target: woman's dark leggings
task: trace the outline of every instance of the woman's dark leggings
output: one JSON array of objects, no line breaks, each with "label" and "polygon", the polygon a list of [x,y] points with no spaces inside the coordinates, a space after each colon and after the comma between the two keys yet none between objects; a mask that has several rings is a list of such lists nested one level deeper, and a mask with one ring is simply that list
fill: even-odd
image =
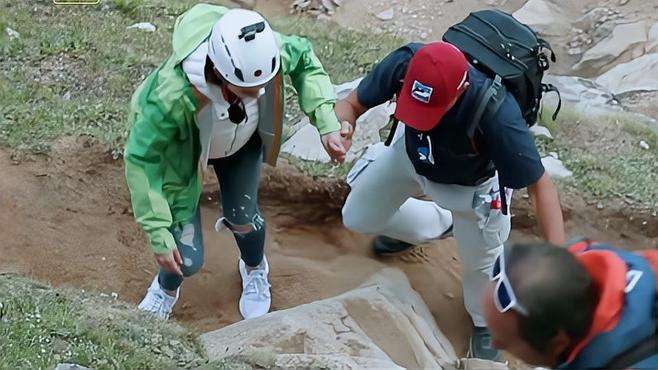
[{"label": "woman's dark leggings", "polygon": [[[219,182],[221,200],[223,212],[223,224],[232,231],[241,254],[241,258],[247,266],[255,267],[259,265],[263,259],[265,235],[265,223],[258,206],[258,190],[262,160],[262,141],[256,132],[245,146],[229,157],[213,159],[208,162],[213,166]],[[185,277],[191,276],[200,270],[204,261],[204,246],[199,208],[196,215],[186,223],[172,227],[171,231],[175,239],[183,262],[181,269]],[[177,290],[184,278],[161,269],[159,275],[160,286],[167,290]]]}]

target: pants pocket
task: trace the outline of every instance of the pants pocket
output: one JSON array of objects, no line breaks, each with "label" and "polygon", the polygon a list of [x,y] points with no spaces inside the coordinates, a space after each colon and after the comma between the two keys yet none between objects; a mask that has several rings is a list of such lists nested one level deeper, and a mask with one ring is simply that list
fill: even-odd
[{"label": "pants pocket", "polygon": [[370,146],[364,153],[355,163],[352,168],[347,175],[346,181],[348,185],[352,186],[364,170],[380,155],[382,151],[386,149],[383,143],[377,143],[377,144]]},{"label": "pants pocket", "polygon": [[489,247],[496,247],[501,245],[507,241],[511,230],[511,224],[510,215],[503,215],[501,211],[497,209],[490,210],[490,212],[482,230],[484,239]]},{"label": "pants pocket", "polygon": [[[511,216],[509,211],[507,215],[503,214],[500,208],[492,207],[492,201],[495,205],[498,191],[490,191],[484,194],[476,193],[474,197],[474,204],[473,208],[478,218],[478,226],[482,233],[483,239],[488,247],[496,247],[501,245],[507,241],[511,230]],[[509,194],[507,199],[509,205],[511,202],[511,194]]]}]

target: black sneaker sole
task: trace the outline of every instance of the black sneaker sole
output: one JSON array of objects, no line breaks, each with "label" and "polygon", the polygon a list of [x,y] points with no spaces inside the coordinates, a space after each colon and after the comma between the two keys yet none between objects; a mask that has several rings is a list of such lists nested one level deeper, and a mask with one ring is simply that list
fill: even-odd
[{"label": "black sneaker sole", "polygon": [[[375,255],[380,256],[396,256],[411,250],[417,246],[415,245],[388,237],[381,235],[375,238],[372,243],[372,249]],[[453,224],[447,230],[442,233],[438,239],[441,240],[454,236],[453,231]]]},{"label": "black sneaker sole", "polygon": [[415,245],[384,236],[377,236],[372,243],[372,249],[376,256],[393,256],[398,255],[413,249]]}]

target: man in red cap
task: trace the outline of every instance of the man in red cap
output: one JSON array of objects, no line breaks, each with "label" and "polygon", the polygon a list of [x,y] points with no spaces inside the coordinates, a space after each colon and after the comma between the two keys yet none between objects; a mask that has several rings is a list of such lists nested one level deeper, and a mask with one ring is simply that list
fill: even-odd
[{"label": "man in red cap", "polygon": [[[495,258],[500,252],[510,233],[510,215],[501,208],[510,204],[512,189],[528,188],[542,234],[547,241],[560,245],[564,242],[564,227],[557,191],[543,167],[532,136],[512,94],[508,92],[496,114],[482,119],[472,141],[467,133],[467,125],[477,104],[478,95],[487,79],[486,75],[469,64],[464,55],[453,45],[443,42],[426,44],[412,43],[400,48],[388,55],[362,80],[357,89],[334,106],[339,119],[355,124],[358,117],[370,108],[396,98],[397,104],[394,117],[401,122],[388,148],[381,143],[370,148],[354,166],[347,179],[352,189],[343,209],[343,222],[350,229],[364,233],[378,235],[373,242],[373,249],[377,255],[388,255],[406,250],[418,244],[454,235],[457,240],[463,271],[463,285],[465,306],[475,325],[469,348],[470,356],[487,359],[500,360],[500,353],[491,346],[491,338],[482,314],[480,298]],[[415,198],[424,195],[430,197],[432,202]]]}]

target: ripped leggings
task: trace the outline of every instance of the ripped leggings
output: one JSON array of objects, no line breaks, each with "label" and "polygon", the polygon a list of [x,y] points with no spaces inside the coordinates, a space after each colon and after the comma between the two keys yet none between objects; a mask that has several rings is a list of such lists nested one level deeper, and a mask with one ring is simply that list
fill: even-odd
[{"label": "ripped leggings", "polygon": [[[262,142],[257,132],[241,149],[229,157],[213,159],[208,162],[213,166],[219,182],[221,200],[223,212],[222,225],[232,230],[243,261],[246,265],[254,267],[259,265],[263,258],[265,235],[265,223],[258,206],[258,190],[262,160]],[[191,276],[200,270],[204,260],[204,245],[199,210],[197,214],[185,224],[174,227],[171,231],[176,241],[183,263],[181,267],[184,277]],[[166,290],[175,290],[181,285],[183,278],[175,274],[169,273],[161,269],[159,276],[160,285]]]}]

